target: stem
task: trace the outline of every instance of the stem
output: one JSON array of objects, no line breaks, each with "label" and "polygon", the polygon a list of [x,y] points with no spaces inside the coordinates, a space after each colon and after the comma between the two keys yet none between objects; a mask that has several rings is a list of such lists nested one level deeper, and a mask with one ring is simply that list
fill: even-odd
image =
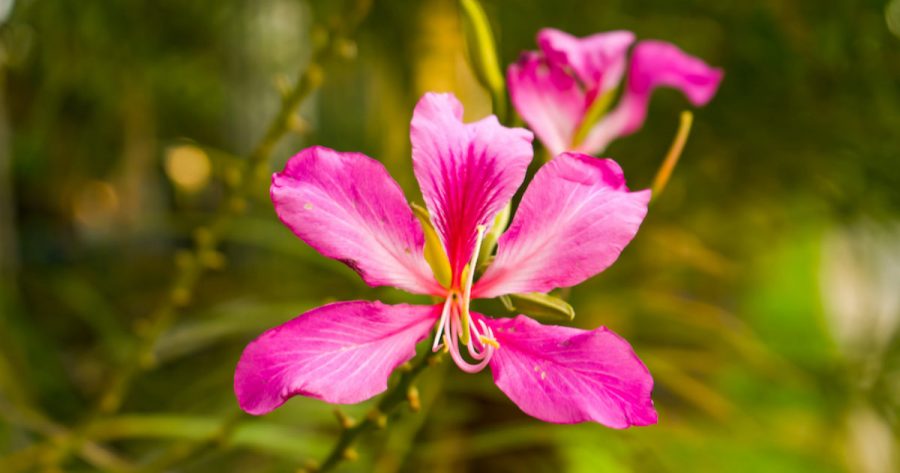
[{"label": "stem", "polygon": [[[5,82],[6,66],[4,61],[0,57],[0,284],[7,284],[11,289],[14,284],[15,276],[18,265],[17,256],[15,205],[12,172],[11,131],[6,112],[5,95]],[[5,46],[0,42],[0,48]]]},{"label": "stem", "polygon": [[365,418],[349,428],[343,429],[337,441],[320,466],[311,470],[317,473],[322,473],[334,470],[343,460],[352,459],[355,454],[352,449],[352,445],[361,434],[375,429],[384,427],[388,416],[402,404],[408,401],[408,394],[416,377],[427,367],[440,361],[441,351],[435,352],[428,350],[410,368],[402,373],[396,385],[389,389]]},{"label": "stem", "polygon": [[693,117],[691,111],[683,111],[680,116],[679,127],[675,137],[662,164],[657,172],[652,185],[652,192],[651,201],[655,201],[664,189],[682,153],[688,137],[690,133]]},{"label": "stem", "polygon": [[0,471],[22,471],[27,469],[30,464],[56,452],[63,451],[75,454],[96,468],[111,472],[129,471],[133,468],[131,464],[103,446],[86,439],[81,439],[80,434],[54,422],[39,412],[29,407],[12,405],[0,397],[0,417],[11,423],[47,437],[48,441],[41,444],[35,444],[26,449],[8,456],[0,457]]}]

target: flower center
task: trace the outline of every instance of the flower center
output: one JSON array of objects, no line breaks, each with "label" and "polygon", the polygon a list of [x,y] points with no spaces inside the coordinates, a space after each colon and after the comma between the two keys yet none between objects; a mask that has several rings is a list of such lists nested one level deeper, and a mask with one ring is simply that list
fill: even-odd
[{"label": "flower center", "polygon": [[[485,232],[485,226],[480,224],[471,260],[463,272],[465,286],[461,292],[457,289],[451,289],[444,303],[441,316],[431,350],[436,351],[442,348],[450,353],[452,358],[459,368],[466,372],[473,373],[480,371],[487,365],[499,345],[490,328],[480,319],[477,324],[472,324],[469,310],[474,274],[480,248]],[[470,362],[461,353],[460,344],[466,346],[468,354],[475,362]]]}]

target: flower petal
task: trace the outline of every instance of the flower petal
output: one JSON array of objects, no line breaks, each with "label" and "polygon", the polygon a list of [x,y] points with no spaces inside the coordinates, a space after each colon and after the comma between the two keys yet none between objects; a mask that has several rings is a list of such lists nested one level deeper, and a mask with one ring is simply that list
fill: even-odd
[{"label": "flower petal", "polygon": [[649,372],[626,341],[604,327],[589,331],[567,327],[542,325],[531,319],[521,315],[513,319],[483,319],[491,327],[500,346],[494,353],[490,363],[495,383],[525,413],[542,420],[557,423],[573,423],[593,421],[615,428],[656,424],[658,418],[651,399],[653,380]]},{"label": "flower petal", "polygon": [[612,264],[635,235],[646,214],[650,191],[629,192],[621,168],[613,161],[576,153],[562,153],[540,169],[524,194],[511,225],[498,241],[498,249],[494,261],[473,289],[473,297],[488,298],[510,293],[547,292],[555,288],[575,285],[602,271]]},{"label": "flower petal", "polygon": [[463,107],[453,95],[428,93],[423,96],[416,106],[411,124],[414,170],[433,222],[445,245],[453,273],[454,283],[458,283],[463,268],[472,257],[478,225],[487,225],[511,198],[524,178],[527,167],[532,157],[532,134],[524,129],[502,127],[494,115],[469,125],[462,122]]},{"label": "flower petal", "polygon": [[576,130],[586,111],[586,102],[585,95],[575,80],[564,71],[562,67],[550,64],[538,54],[525,52],[517,63],[511,65],[508,70],[507,79],[510,97],[514,107],[552,155],[558,154],[568,149],[573,141]]},{"label": "flower petal", "polygon": [[551,28],[545,28],[538,33],[537,42],[549,62],[570,67],[585,86],[591,99],[612,89],[618,85],[625,71],[628,49],[634,41],[635,36],[631,31],[621,30],[599,33],[581,39],[567,33]]},{"label": "flower petal", "polygon": [[438,315],[439,308],[427,306],[387,305],[378,302],[354,301],[330,304],[310,311],[280,326],[268,330],[246,347],[236,368],[234,388],[240,407],[250,414],[259,415],[270,412],[295,395],[302,395],[340,404],[355,403],[368,399],[386,390],[388,377],[396,367],[415,356],[415,344],[428,334]]},{"label": "flower petal", "polygon": [[659,41],[642,41],[635,47],[629,68],[626,90],[615,110],[593,128],[577,150],[592,154],[600,152],[614,139],[635,132],[644,124],[650,97],[654,89],[660,86],[672,87],[681,91],[694,106],[702,106],[709,102],[715,94],[724,74],[721,69],[711,67],[701,60],[687,54],[672,44]]},{"label": "flower petal", "polygon": [[310,147],[291,158],[282,172],[273,174],[271,196],[278,216],[291,230],[307,243],[325,256],[339,260],[358,272],[370,286],[391,285],[414,293],[437,294],[441,291],[423,255],[424,237],[420,224],[416,220],[398,184],[390,176],[382,164],[360,153],[342,153],[323,147]]}]

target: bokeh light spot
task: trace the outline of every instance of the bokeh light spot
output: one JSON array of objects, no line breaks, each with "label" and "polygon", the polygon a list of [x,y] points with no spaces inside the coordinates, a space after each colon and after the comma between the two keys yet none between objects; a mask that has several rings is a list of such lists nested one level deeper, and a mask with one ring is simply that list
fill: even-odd
[{"label": "bokeh light spot", "polygon": [[73,204],[73,214],[76,220],[87,228],[97,228],[106,226],[113,218],[119,207],[119,198],[117,192],[111,184],[103,181],[89,181],[77,192]]},{"label": "bokeh light spot", "polygon": [[167,176],[178,187],[189,192],[195,192],[204,187],[210,178],[211,166],[209,158],[205,151],[195,145],[178,145],[169,148],[166,153],[164,168]]}]

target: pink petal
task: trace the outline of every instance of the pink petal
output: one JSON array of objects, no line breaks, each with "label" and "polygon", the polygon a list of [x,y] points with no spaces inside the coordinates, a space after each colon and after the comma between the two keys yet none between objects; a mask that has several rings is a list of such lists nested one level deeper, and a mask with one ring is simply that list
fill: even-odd
[{"label": "pink petal", "polygon": [[511,100],[516,110],[538,137],[550,153],[555,155],[568,149],[572,144],[577,127],[586,111],[586,102],[585,95],[575,80],[564,71],[562,67],[550,64],[536,53],[524,53],[517,64],[513,64],[508,68],[507,81]]},{"label": "pink petal", "polygon": [[453,95],[428,93],[416,105],[411,125],[411,135],[414,170],[433,222],[446,247],[454,277],[454,283],[458,284],[462,269],[472,257],[478,225],[487,224],[509,201],[524,178],[527,167],[532,157],[532,133],[523,129],[502,127],[494,115],[469,125],[462,122],[463,107]]},{"label": "pink petal", "polygon": [[302,395],[340,404],[355,403],[368,399],[386,390],[388,379],[394,368],[415,356],[415,344],[428,334],[438,315],[439,308],[407,305],[386,305],[379,302],[355,301],[330,304],[310,311],[282,325],[268,330],[246,347],[236,368],[234,388],[240,407],[250,414],[259,415],[270,412],[295,395]]},{"label": "pink petal", "polygon": [[615,428],[656,424],[658,418],[651,399],[653,380],[649,372],[626,341],[604,327],[590,331],[558,326],[546,326],[521,315],[513,319],[485,319],[500,345],[490,362],[495,383],[510,399],[526,413],[541,420],[557,423],[573,423],[593,421]]},{"label": "pink petal", "polygon": [[511,225],[499,240],[496,258],[473,289],[474,297],[488,298],[510,293],[533,292],[547,292],[558,287],[573,286],[602,271],[612,264],[635,235],[646,214],[650,191],[629,192],[621,168],[613,161],[576,153],[563,153],[540,169],[524,194]]},{"label": "pink petal", "polygon": [[701,60],[685,53],[674,45],[658,41],[642,41],[635,47],[629,68],[626,90],[616,109],[592,129],[578,150],[593,154],[601,151],[615,138],[635,132],[642,126],[646,117],[650,96],[655,88],[662,86],[672,87],[681,91],[694,106],[702,106],[709,102],[715,94],[724,74],[721,69],[711,67]]},{"label": "pink petal", "polygon": [[634,41],[635,35],[629,31],[622,30],[599,33],[581,39],[567,33],[547,27],[538,33],[537,41],[548,61],[564,67],[569,66],[585,86],[591,99],[612,89],[619,84],[626,67],[628,49]]},{"label": "pink petal", "polygon": [[291,158],[282,172],[274,175],[272,180],[271,195],[278,216],[291,230],[307,243],[325,256],[339,260],[359,272],[365,282],[372,286],[391,285],[414,293],[437,294],[441,292],[423,255],[424,237],[420,224],[416,220],[399,186],[390,176],[382,164],[360,153],[342,153],[323,147],[310,147]]}]

